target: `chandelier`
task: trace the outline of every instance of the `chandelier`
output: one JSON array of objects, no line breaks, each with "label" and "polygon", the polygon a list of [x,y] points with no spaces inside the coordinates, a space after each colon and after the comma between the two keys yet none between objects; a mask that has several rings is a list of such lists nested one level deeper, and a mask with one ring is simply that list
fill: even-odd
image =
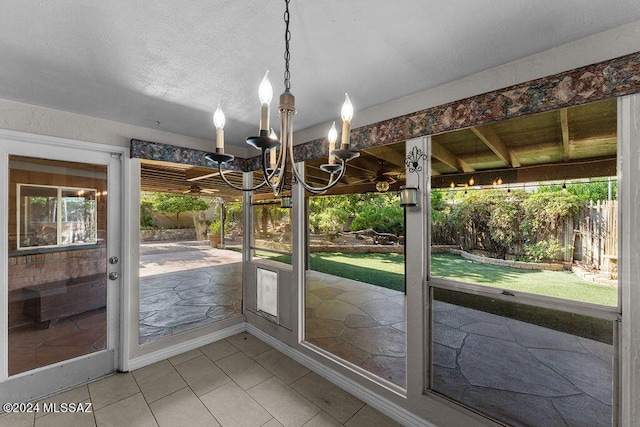
[{"label": "chandelier", "polygon": [[209,153],[204,157],[217,165],[219,174],[227,185],[237,190],[246,191],[253,191],[267,185],[273,190],[273,194],[277,197],[281,195],[285,186],[287,165],[291,164],[292,176],[292,183],[300,183],[309,193],[322,194],[337,184],[344,176],[347,162],[359,156],[358,152],[350,149],[350,126],[353,115],[353,108],[347,93],[341,110],[342,130],[340,147],[336,150],[337,132],[334,122],[328,134],[329,148],[328,163],[320,165],[320,169],[329,175],[327,185],[316,187],[306,183],[294,163],[293,140],[293,117],[296,113],[294,96],[290,90],[290,73],[289,69],[290,55],[289,44],[291,37],[289,26],[290,21],[289,6],[290,0],[285,0],[284,20],[285,24],[285,46],[284,57],[285,61],[284,84],[285,89],[280,98],[279,112],[281,119],[281,141],[269,125],[270,114],[269,107],[273,94],[267,71],[259,87],[259,97],[261,104],[260,130],[258,136],[249,137],[246,143],[262,151],[261,161],[263,180],[260,184],[250,188],[240,187],[230,182],[225,176],[222,166],[233,160],[235,156],[224,153],[224,130],[225,118],[219,104],[212,118],[216,129],[216,148],[214,153]]}]

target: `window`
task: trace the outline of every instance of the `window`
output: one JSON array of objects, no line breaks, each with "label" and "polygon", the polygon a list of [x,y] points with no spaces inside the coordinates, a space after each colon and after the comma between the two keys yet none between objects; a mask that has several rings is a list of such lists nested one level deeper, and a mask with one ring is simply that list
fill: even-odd
[{"label": "window", "polygon": [[97,240],[96,202],[97,190],[93,189],[67,187],[41,186],[25,184],[18,184],[17,188],[19,217],[17,223],[19,239],[18,244],[18,249],[27,249],[35,247],[51,247],[90,244],[95,244]]},{"label": "window", "polygon": [[252,244],[251,246],[253,258],[266,259],[291,265],[291,209],[284,208],[280,207],[280,199],[255,202],[252,207],[253,225]]},{"label": "window", "polygon": [[617,411],[616,340],[620,310],[617,275],[617,118],[615,98],[578,106],[431,136],[431,165],[429,278],[430,390],[509,425],[611,425]]}]

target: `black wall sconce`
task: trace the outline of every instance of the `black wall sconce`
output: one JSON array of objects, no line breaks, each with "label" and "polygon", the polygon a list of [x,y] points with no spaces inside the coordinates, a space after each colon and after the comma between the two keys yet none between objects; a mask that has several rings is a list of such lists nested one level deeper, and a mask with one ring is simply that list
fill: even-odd
[{"label": "black wall sconce", "polygon": [[422,152],[422,150],[414,146],[407,156],[405,162],[407,169],[407,174],[412,173],[416,173],[418,176],[418,187],[409,186],[401,187],[399,193],[400,205],[403,207],[413,207],[418,206],[418,197],[420,178],[420,172],[424,169],[420,164],[420,160],[427,160],[427,154]]}]

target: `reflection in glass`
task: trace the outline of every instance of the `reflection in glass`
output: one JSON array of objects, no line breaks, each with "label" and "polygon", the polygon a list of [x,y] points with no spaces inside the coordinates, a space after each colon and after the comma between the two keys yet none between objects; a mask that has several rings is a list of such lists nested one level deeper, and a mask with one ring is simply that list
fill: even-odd
[{"label": "reflection in glass", "polygon": [[612,414],[613,342],[613,321],[600,319],[441,289],[433,289],[431,346],[432,350],[431,389],[463,404],[510,425],[544,426],[555,425],[579,425],[600,426],[611,425]]},{"label": "reflection in glass", "polygon": [[100,197],[107,194],[107,166],[10,156],[8,190],[9,195],[8,278],[8,374],[13,375],[105,349],[106,345],[106,273],[107,197]]},{"label": "reflection in glass", "polygon": [[20,208],[18,224],[20,237],[19,248],[84,244],[92,244],[97,242],[97,227],[96,222],[97,210],[95,189],[72,188],[64,188],[49,186],[40,186],[25,184],[18,184],[18,198],[20,202]]}]

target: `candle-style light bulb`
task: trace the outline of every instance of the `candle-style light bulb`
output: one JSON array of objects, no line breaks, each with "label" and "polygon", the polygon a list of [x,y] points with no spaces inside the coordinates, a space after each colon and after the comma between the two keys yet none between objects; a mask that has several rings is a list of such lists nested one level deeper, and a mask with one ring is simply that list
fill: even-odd
[{"label": "candle-style light bulb", "polygon": [[268,77],[268,70],[264,76],[259,86],[259,97],[261,104],[261,109],[260,130],[269,130],[269,105],[272,99],[273,95],[273,90]]},{"label": "candle-style light bulb", "polygon": [[216,128],[216,152],[224,152],[224,130],[223,130],[225,123],[225,117],[223,112],[221,108],[219,103],[213,117],[213,121]]},{"label": "candle-style light bulb", "polygon": [[341,117],[343,121],[341,141],[341,149],[349,149],[350,133],[350,127],[351,121],[353,117],[353,107],[349,98],[348,94],[345,94],[345,101],[342,107],[341,112]]},{"label": "candle-style light bulb", "polygon": [[353,116],[353,106],[347,93],[345,93],[345,101],[342,107],[341,112],[341,117],[343,121],[347,121],[349,122],[352,120]]},{"label": "candle-style light bulb", "polygon": [[335,126],[335,121],[334,121],[331,128],[330,129],[328,135],[329,146],[328,163],[331,165],[335,164],[335,157],[331,154],[335,149],[335,144],[337,140],[337,130]]},{"label": "candle-style light bulb", "polygon": [[[277,147],[275,147],[270,149],[270,167],[273,171],[276,167],[277,159],[277,155],[276,150],[277,152]],[[270,133],[269,138],[277,141],[278,137],[272,127]]]}]

